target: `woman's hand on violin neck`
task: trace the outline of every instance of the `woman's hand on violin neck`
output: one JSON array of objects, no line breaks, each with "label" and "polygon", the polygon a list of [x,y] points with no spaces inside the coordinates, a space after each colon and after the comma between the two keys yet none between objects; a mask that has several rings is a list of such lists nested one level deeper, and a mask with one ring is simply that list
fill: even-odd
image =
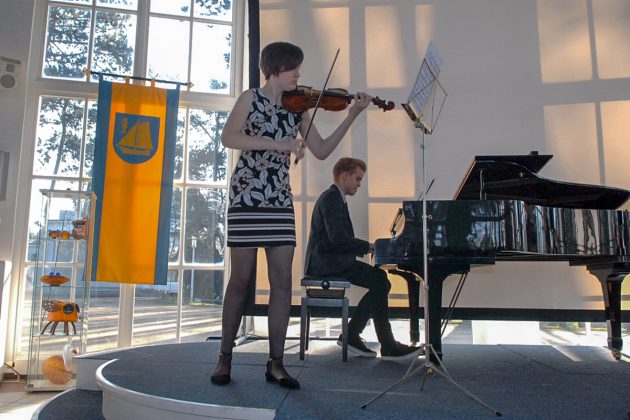
[{"label": "woman's hand on violin neck", "polygon": [[304,145],[302,145],[302,146],[298,148],[296,152],[293,153],[296,155],[296,160],[300,160],[304,158],[306,149]]},{"label": "woman's hand on violin neck", "polygon": [[368,107],[372,100],[372,96],[369,95],[363,92],[357,92],[354,102],[352,106],[349,111],[358,114]]},{"label": "woman's hand on violin neck", "polygon": [[278,143],[283,146],[283,151],[288,152],[295,154],[297,159],[302,159],[305,154],[305,145],[302,139],[295,138],[290,141],[286,142]]}]

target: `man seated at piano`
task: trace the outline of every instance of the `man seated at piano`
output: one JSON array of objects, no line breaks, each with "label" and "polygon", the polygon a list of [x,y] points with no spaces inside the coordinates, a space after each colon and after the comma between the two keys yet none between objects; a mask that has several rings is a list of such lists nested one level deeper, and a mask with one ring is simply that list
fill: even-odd
[{"label": "man seated at piano", "polygon": [[[355,237],[346,199],[357,192],[367,167],[363,160],[347,157],[339,160],[333,168],[334,184],[320,195],[313,210],[310,233],[306,253],[305,274],[315,276],[332,276],[346,278],[353,284],[368,290],[358,304],[348,327],[348,349],[351,353],[364,357],[376,357],[376,352],[367,347],[360,335],[366,326],[370,317],[372,317],[377,336],[381,346],[380,351],[382,360],[402,360],[417,357],[420,353],[420,348],[405,345],[395,341],[388,316],[388,296],[391,286],[385,271],[356,259],[373,251],[373,244]],[[337,344],[341,345],[341,335]]]}]

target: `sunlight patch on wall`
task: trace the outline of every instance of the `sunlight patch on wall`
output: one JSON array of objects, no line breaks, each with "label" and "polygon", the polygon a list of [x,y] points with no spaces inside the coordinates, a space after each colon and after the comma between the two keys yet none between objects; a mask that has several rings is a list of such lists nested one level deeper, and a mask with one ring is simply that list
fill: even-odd
[{"label": "sunlight patch on wall", "polygon": [[394,6],[371,6],[365,8],[365,25],[367,32],[365,37],[366,41],[366,77],[368,88],[390,88],[407,86],[407,78],[403,61],[405,54],[402,48],[403,43],[401,37],[398,13],[399,8]]},{"label": "sunlight patch on wall", "polygon": [[[434,26],[435,17],[434,16],[434,5],[417,5],[415,8],[416,49],[418,56],[418,70],[430,41],[433,39],[435,31]],[[415,82],[412,79],[410,83]]]},{"label": "sunlight patch on wall", "polygon": [[379,110],[370,110],[367,115],[368,127],[368,172],[369,176],[368,193],[370,198],[381,197],[405,197],[412,198],[415,194],[415,169],[414,137],[411,132],[414,128],[405,112],[401,110],[395,110],[384,113]]},{"label": "sunlight patch on wall", "polygon": [[[407,282],[403,277],[396,275],[388,273],[388,279],[390,280],[391,288],[388,299],[389,307],[405,308],[409,308],[409,297]],[[406,334],[400,333],[400,337],[403,339],[408,336]],[[422,307],[422,299],[420,302]]]},{"label": "sunlight patch on wall", "polygon": [[578,183],[586,183],[596,185],[600,184],[596,120],[595,105],[591,103],[550,106],[545,106],[544,111],[546,149],[542,153],[555,155],[543,170],[545,177],[560,181],[566,181]]},{"label": "sunlight patch on wall", "polygon": [[[630,189],[630,178],[628,168],[630,165],[630,136],[630,101],[617,101],[613,102],[605,102],[601,104],[603,142],[604,148],[605,176],[607,185],[621,188]],[[629,202],[626,206],[630,206]]]},{"label": "sunlight patch on wall", "polygon": [[542,79],[543,83],[554,83],[587,80],[592,79],[592,63],[586,0],[537,0],[538,26],[540,42],[540,55]]},{"label": "sunlight patch on wall", "polygon": [[[302,227],[300,235],[298,238],[298,245],[301,241],[301,247],[298,253],[297,247],[294,256],[294,267],[297,260],[301,268],[299,271],[300,275],[304,274],[305,264],[305,255],[311,228],[311,222],[313,209],[315,205],[315,200],[308,200],[301,203],[300,212],[301,216],[300,224]],[[299,282],[294,278],[293,281],[293,289],[295,290],[300,288]],[[294,276],[296,272],[294,268]]]},{"label": "sunlight patch on wall", "polygon": [[[340,53],[338,57],[328,85],[329,89],[337,87],[348,88],[350,77],[350,66],[349,61],[350,57],[349,36],[349,12],[347,8],[319,8],[312,11],[314,27],[314,35],[318,38],[315,42],[318,46],[322,55],[322,59],[318,66],[321,66],[320,73],[320,78],[312,81],[315,88],[323,86],[324,81],[336,52],[339,47]],[[336,28],[332,32],[330,28]]]},{"label": "sunlight patch on wall", "polygon": [[294,164],[295,156],[293,153],[291,156],[291,164],[289,170],[290,181],[292,194],[295,196],[299,196],[302,192],[303,174],[303,166],[308,159],[310,152],[306,151],[307,156],[302,161],[298,161],[297,165]]},{"label": "sunlight patch on wall", "polygon": [[257,253],[256,287],[255,304],[267,304],[269,300],[268,292],[270,291],[270,286],[268,278],[268,270],[267,266],[265,250],[262,248],[258,248]]},{"label": "sunlight patch on wall", "polygon": [[603,79],[630,77],[630,24],[630,2],[626,0],[593,0],[594,28],[597,58],[598,76]]},{"label": "sunlight patch on wall", "polygon": [[303,275],[303,264],[304,262],[302,258],[303,251],[306,248],[308,236],[308,226],[305,233],[303,226],[303,220],[302,211],[304,204],[301,202],[294,202],[295,225],[296,231],[296,246],[294,250],[294,256],[292,266],[292,284],[294,290],[300,290],[300,280]]},{"label": "sunlight patch on wall", "polygon": [[304,243],[303,247],[305,251],[307,244],[307,243],[310,232],[311,221],[312,217],[312,213],[315,206],[315,200],[310,200],[305,202],[306,210],[306,225],[305,223],[306,228],[304,234]]},{"label": "sunlight patch on wall", "polygon": [[391,223],[396,215],[398,209],[402,206],[402,202],[398,203],[369,203],[368,206],[369,228],[369,242],[373,242],[377,239],[382,238],[392,238],[389,230]]},{"label": "sunlight patch on wall", "polygon": [[[306,194],[310,197],[317,197],[333,183],[332,170],[335,163],[342,157],[347,156],[351,156],[352,144],[351,129],[342,140],[334,151],[323,161],[316,158],[309,152],[307,152],[308,156],[305,161],[306,167]],[[318,110],[314,124],[324,139],[333,132],[347,115],[347,111],[333,112]]]},{"label": "sunlight patch on wall", "polygon": [[288,39],[295,39],[295,33],[292,22],[290,10],[286,9],[287,10],[260,10],[260,38],[265,41],[263,45],[261,42],[261,50],[268,43],[279,41],[285,41]]}]

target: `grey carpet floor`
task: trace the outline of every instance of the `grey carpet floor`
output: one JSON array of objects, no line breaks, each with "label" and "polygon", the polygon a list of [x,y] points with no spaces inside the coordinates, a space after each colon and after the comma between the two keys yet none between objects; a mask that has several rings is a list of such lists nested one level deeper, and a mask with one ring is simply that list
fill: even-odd
[{"label": "grey carpet floor", "polygon": [[[176,399],[203,403],[276,409],[276,419],[470,419],[495,417],[494,412],[459,390],[457,386],[439,374],[429,375],[422,359],[418,359],[412,369],[416,372],[363,409],[364,404],[404,376],[411,362],[391,362],[350,356],[348,362],[341,362],[341,349],[333,341],[313,340],[305,361],[298,360],[298,342],[288,340],[285,361],[288,371],[300,380],[301,390],[289,391],[265,382],[264,374],[268,348],[265,340],[253,340],[236,347],[233,358],[232,383],[221,388],[210,383],[210,377],[218,355],[218,342],[190,343],[143,347],[109,354],[104,358],[119,360],[104,369],[104,375],[115,384],[139,392]],[[527,345],[483,345],[450,344],[443,346],[445,366],[453,381],[500,412],[504,417],[514,419],[628,419],[630,415],[630,365],[626,354],[621,361],[615,361],[608,350],[598,347]],[[73,391],[65,393],[54,399],[41,410],[39,419],[102,419],[100,392]]]}]

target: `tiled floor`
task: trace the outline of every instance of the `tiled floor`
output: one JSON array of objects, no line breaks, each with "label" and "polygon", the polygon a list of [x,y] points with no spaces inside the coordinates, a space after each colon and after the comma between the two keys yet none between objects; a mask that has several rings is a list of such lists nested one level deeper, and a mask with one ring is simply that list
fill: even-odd
[{"label": "tiled floor", "polygon": [[36,392],[30,393],[25,391],[26,381],[4,381],[0,383],[0,420],[24,420],[31,419],[32,415],[39,407],[43,403],[59,393],[57,392]]}]

